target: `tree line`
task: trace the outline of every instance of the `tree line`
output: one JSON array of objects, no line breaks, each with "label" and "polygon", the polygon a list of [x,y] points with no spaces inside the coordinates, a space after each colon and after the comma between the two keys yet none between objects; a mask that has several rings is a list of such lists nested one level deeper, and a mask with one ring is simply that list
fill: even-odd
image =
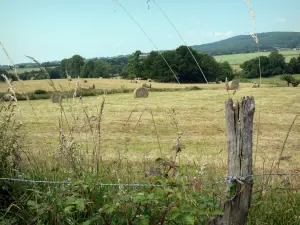
[{"label": "tree line", "polygon": [[259,65],[260,63],[261,73],[262,77],[268,77],[281,74],[299,74],[300,72],[300,54],[297,58],[295,57],[291,58],[289,62],[287,63],[286,64],[285,57],[277,51],[274,51],[269,54],[269,56],[260,56],[244,62],[244,63],[239,66],[242,68],[242,75],[248,78],[256,78],[260,76]]},{"label": "tree line", "polygon": [[[129,56],[123,56],[111,58],[96,58],[88,60],[79,55],[75,55],[70,58],[63,59],[57,67],[50,67],[46,64],[48,67],[44,68],[47,70],[48,74],[42,71],[35,71],[25,72],[19,75],[22,80],[37,79],[49,79],[48,73],[51,79],[57,79],[66,78],[68,74],[75,78],[79,77],[84,78],[97,78],[101,77],[106,78],[117,76],[127,79],[141,78],[142,79],[152,79],[159,82],[176,82],[175,76],[179,78],[180,83],[204,83],[205,81],[202,71],[210,83],[219,80],[225,80],[226,77],[231,80],[234,76],[233,71],[228,62],[224,62],[220,63],[216,61],[214,57],[208,54],[199,53],[189,48],[202,70],[201,72],[186,46],[179,46],[176,50],[166,51],[162,53],[153,51],[146,57],[142,57],[141,51],[137,50]],[[169,65],[165,62],[167,61]]]},{"label": "tree line", "polygon": [[[181,46],[174,50],[161,53],[153,51],[144,59],[141,59],[141,52],[139,51],[134,52],[129,58],[127,66],[121,75],[122,77],[132,79],[139,76],[142,79],[152,79],[161,82],[176,82],[176,79],[173,73],[173,71],[181,83],[204,83],[205,81],[202,73],[203,72],[208,81],[225,80],[225,77],[232,79],[234,75],[231,67],[228,62],[218,63],[213,56],[206,54],[196,52],[190,48],[191,51],[202,70],[202,72],[201,71],[186,46]],[[169,67],[165,61],[165,60],[169,63]]]}]

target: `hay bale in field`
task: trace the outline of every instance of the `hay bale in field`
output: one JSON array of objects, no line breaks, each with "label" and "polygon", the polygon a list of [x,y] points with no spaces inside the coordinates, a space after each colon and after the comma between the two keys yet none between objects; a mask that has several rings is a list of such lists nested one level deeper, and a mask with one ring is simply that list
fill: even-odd
[{"label": "hay bale in field", "polygon": [[60,93],[54,93],[53,95],[52,93],[51,99],[53,103],[60,103],[62,101],[63,97]]},{"label": "hay bale in field", "polygon": [[10,101],[14,99],[13,95],[8,93],[6,93],[2,98],[3,101]]},{"label": "hay bale in field", "polygon": [[147,98],[149,94],[148,91],[148,89],[143,87],[138,87],[140,88],[136,88],[134,91],[134,97],[137,98]]},{"label": "hay bale in field", "polygon": [[95,89],[95,84],[91,85],[93,86],[89,86],[89,89]]},{"label": "hay bale in field", "polygon": [[257,85],[256,83],[251,87],[254,88],[259,88],[260,87],[258,83]]},{"label": "hay bale in field", "polygon": [[84,83],[87,83],[89,81],[85,80],[84,79]]},{"label": "hay bale in field", "polygon": [[142,83],[142,87],[147,88],[151,88],[151,84],[144,83],[143,85]]},{"label": "hay bale in field", "polygon": [[228,82],[228,90],[235,90],[239,89],[239,82],[235,80]]}]

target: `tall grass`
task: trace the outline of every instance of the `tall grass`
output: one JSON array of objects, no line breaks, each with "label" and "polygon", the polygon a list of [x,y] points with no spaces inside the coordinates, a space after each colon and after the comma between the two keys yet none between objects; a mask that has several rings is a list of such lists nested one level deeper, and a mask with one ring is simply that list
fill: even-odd
[{"label": "tall grass", "polygon": [[[251,22],[252,22],[254,29],[255,31],[256,27],[256,24],[254,16],[254,12],[252,8],[251,1],[249,0],[245,0],[247,4],[249,10]],[[250,34],[254,40],[257,46],[257,52],[260,53],[259,44],[259,42],[258,35],[254,33],[250,33]],[[259,87],[261,86],[261,66],[260,55],[258,55],[259,67],[259,72],[260,76]]]}]

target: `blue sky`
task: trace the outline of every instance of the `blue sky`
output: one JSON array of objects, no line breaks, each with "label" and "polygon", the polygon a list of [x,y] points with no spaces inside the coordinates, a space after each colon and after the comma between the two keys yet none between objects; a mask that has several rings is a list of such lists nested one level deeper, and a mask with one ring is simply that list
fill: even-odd
[{"label": "blue sky", "polygon": [[[1,29],[0,40],[6,48],[15,63],[29,62],[23,55],[30,55],[42,62],[68,58],[75,54],[79,54],[85,58],[113,56],[124,54],[129,54],[138,49],[145,53],[155,49],[151,43],[139,28],[119,5],[110,0],[47,0],[0,0],[0,25]],[[227,38],[232,36],[254,32],[246,2],[242,0],[156,0],[157,4],[163,9],[185,40],[188,45],[202,44]],[[173,49],[183,44],[176,32],[153,2],[149,1],[149,10],[146,0],[121,0],[119,1],[138,22],[159,49]],[[300,0],[251,0],[252,7],[255,14],[256,32],[281,31],[300,31],[300,15],[297,11],[300,7]],[[1,49],[0,54],[0,64],[10,64]]]}]

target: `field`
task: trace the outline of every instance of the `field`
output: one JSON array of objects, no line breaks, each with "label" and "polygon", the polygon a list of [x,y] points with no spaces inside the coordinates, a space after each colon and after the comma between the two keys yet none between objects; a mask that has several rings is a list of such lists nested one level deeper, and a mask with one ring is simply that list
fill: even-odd
[{"label": "field", "polygon": [[[259,53],[249,53],[239,54],[225,55],[215,56],[215,58],[218,62],[227,61],[235,68],[238,68],[238,64],[239,65],[246,61],[259,56],[267,56],[271,53],[269,52],[261,52]],[[300,53],[300,51],[298,50],[296,51],[278,51],[285,56],[286,62],[289,62],[292,57],[298,57]]]},{"label": "field", "polygon": [[[281,74],[276,76],[269,77],[265,78],[267,77],[262,77],[261,81],[262,83],[262,84],[266,85],[268,84],[274,86],[287,86],[287,82],[283,80],[280,79]],[[258,84],[260,79],[258,78],[252,78],[254,79],[249,79],[250,82],[256,83]],[[295,74],[292,76],[296,78],[294,79],[300,79],[300,74]]]},{"label": "field", "polygon": [[[33,67],[35,68],[29,67],[25,67],[27,68],[16,68],[18,74],[20,74],[26,72],[36,71],[40,71],[40,68],[38,67]],[[10,70],[7,72],[11,73],[14,73],[14,70]]]},{"label": "field", "polygon": [[[54,103],[49,100],[18,101],[12,114],[12,107],[7,103],[2,103],[0,109],[2,122],[0,126],[4,135],[0,140],[1,146],[12,146],[12,162],[15,162],[16,147],[23,157],[22,163],[16,161],[20,171],[14,169],[2,177],[13,177],[37,180],[54,180],[73,181],[73,185],[32,184],[14,185],[14,198],[18,199],[17,206],[9,208],[6,213],[0,215],[6,225],[12,218],[22,222],[39,220],[41,224],[64,224],[68,220],[72,224],[94,224],[92,220],[97,220],[99,224],[126,224],[125,218],[138,224],[153,224],[168,212],[166,219],[177,224],[198,224],[221,214],[226,196],[226,183],[221,181],[227,176],[227,156],[224,102],[231,96],[235,101],[244,96],[254,96],[256,104],[254,121],[253,152],[254,174],[273,172],[280,155],[288,159],[280,161],[280,166],[277,171],[291,173],[300,172],[299,150],[300,144],[300,122],[299,118],[291,125],[300,109],[300,99],[299,88],[283,87],[273,87],[271,80],[278,81],[278,77],[268,79],[261,88],[253,89],[250,83],[244,83],[236,93],[226,91],[223,84],[196,84],[201,90],[187,91],[184,87],[195,86],[195,84],[171,84],[153,83],[154,87],[162,88],[162,92],[150,92],[149,98],[135,99],[132,93],[113,94],[88,97],[63,99],[62,104]],[[251,209],[248,224],[273,224],[280,219],[285,224],[297,224],[289,221],[299,221],[300,217],[295,218],[299,211],[299,195],[295,193],[279,192],[284,180],[281,176],[256,178]],[[122,87],[135,88],[138,84],[126,80],[110,79],[87,79],[86,85],[95,84],[96,88],[109,89],[117,89]],[[47,81],[37,80],[20,83],[14,82],[15,87],[21,91],[33,91],[37,89],[51,90]],[[151,168],[156,168],[162,160],[166,160],[160,167],[162,172],[164,165],[170,165],[170,177],[152,176]],[[135,186],[131,187],[119,186],[119,183],[142,185],[156,183],[183,185],[178,187],[160,187],[152,188]],[[76,81],[55,80],[55,85],[60,86],[66,91],[74,89]],[[289,187],[298,188],[299,180],[294,176]],[[114,186],[98,187],[99,181]],[[1,83],[0,90],[6,92],[6,84]],[[169,92],[164,89],[181,88],[182,90]],[[5,133],[6,123],[11,124],[13,129],[9,129]],[[181,151],[178,157],[175,151],[179,145]],[[176,205],[174,209],[169,204]],[[260,194],[262,187],[265,191]]]},{"label": "field", "polygon": [[[96,89],[100,89],[107,90],[123,88],[134,89],[141,86],[142,84],[148,82],[140,80],[136,83],[131,83],[130,80],[116,79],[80,79],[80,83],[82,87],[87,88],[93,84],[95,84]],[[48,80],[30,80],[26,81],[18,82],[13,82],[13,86],[17,91],[22,92],[32,92],[38,89],[42,89],[48,91],[53,91],[53,88],[49,84]],[[206,84],[188,84],[166,83],[160,83],[152,82],[152,88],[171,89],[183,89],[183,88],[196,86],[205,89],[223,89],[225,85],[212,83],[208,85]],[[64,89],[62,90],[74,90],[76,86],[77,79],[73,79],[69,82],[68,80],[64,79],[53,79],[55,86],[58,90]],[[0,92],[7,92],[7,84],[0,81]],[[251,87],[251,84],[241,84],[242,87]],[[84,80],[87,80],[87,83],[84,83]]]},{"label": "field", "polygon": [[[151,114],[153,113],[163,154],[169,155],[172,150],[172,144],[177,134],[175,127],[172,123],[173,117],[172,110],[174,107],[180,132],[184,132],[182,139],[186,147],[182,154],[182,159],[190,163],[199,158],[204,162],[214,162],[226,168],[226,152],[224,110],[224,102],[229,97],[223,87],[216,90],[208,90],[181,92],[160,92],[150,93],[150,97],[146,99],[134,99],[132,94],[119,94],[106,96],[103,115],[102,142],[102,157],[108,159],[115,159],[120,151],[123,151],[126,143],[127,153],[132,161],[140,161],[146,153],[151,158],[159,157],[160,152],[157,143],[157,137]],[[265,88],[257,89],[247,88],[247,84],[243,84],[241,89],[234,95],[234,99],[238,99],[243,96],[250,95],[255,96],[256,104],[255,127],[255,137],[258,124],[258,117],[260,112],[260,131],[257,156],[257,166],[262,168],[264,159],[268,165],[276,159],[281,148],[283,140],[294,117],[300,110],[300,96],[298,88]],[[61,113],[59,105],[53,103],[49,100],[39,100],[35,101],[18,102],[21,110],[21,119],[25,133],[30,134],[26,141],[31,150],[31,153],[39,155],[46,149],[54,149],[52,145],[57,146],[58,132],[58,123],[57,119]],[[89,116],[96,116],[102,100],[102,95],[97,97],[84,97],[82,105],[78,99],[66,101],[63,105],[66,111],[66,116],[70,119],[69,123],[79,123],[83,130],[77,132],[77,138],[81,141],[86,141],[88,131],[83,109],[87,110]],[[297,149],[300,145],[299,137],[300,133],[299,120],[291,132],[285,154],[294,156],[292,162],[285,165],[285,169],[291,169],[300,168]],[[153,84],[161,87],[178,86],[170,84]],[[29,81],[33,84],[41,81]],[[45,88],[46,87],[38,85],[34,87]],[[114,87],[107,84],[103,87]],[[129,84],[131,88],[137,84]],[[122,82],[117,80],[110,80],[114,82]],[[76,121],[71,120],[76,117]]]}]

